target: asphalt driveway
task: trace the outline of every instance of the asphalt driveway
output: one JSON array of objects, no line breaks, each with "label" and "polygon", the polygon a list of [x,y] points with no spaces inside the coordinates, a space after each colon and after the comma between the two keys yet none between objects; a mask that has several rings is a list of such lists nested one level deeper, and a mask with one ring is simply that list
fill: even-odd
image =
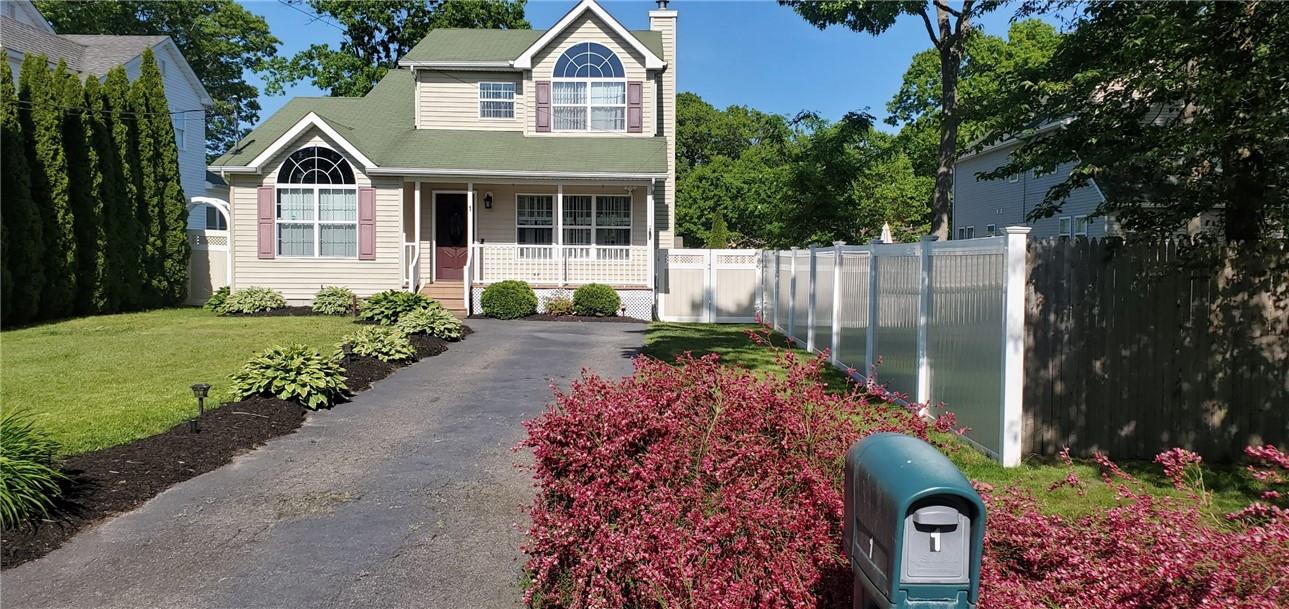
[{"label": "asphalt driveway", "polygon": [[222,468],[174,486],[140,508],[86,531],[48,556],[4,572],[0,588],[5,608],[116,607],[272,607],[455,608],[519,606],[524,512],[533,492],[529,472],[516,464],[529,462],[528,455],[511,450],[523,438],[522,422],[538,414],[550,399],[550,381],[565,387],[584,367],[613,377],[631,373],[630,355],[641,346],[645,325],[618,323],[505,322],[471,320],[476,333],[444,354],[402,370],[336,410],[311,416],[297,433],[277,439]]}]

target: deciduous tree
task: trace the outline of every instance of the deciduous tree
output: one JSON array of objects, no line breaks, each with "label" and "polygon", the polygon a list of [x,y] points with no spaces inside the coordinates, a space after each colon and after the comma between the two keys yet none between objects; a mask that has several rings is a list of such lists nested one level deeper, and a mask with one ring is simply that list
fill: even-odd
[{"label": "deciduous tree", "polygon": [[305,79],[334,96],[363,96],[416,44],[433,29],[454,27],[469,28],[524,29],[531,27],[524,17],[524,0],[372,0],[361,2],[342,0],[291,0],[291,4],[317,15],[319,20],[343,30],[343,38],[338,49],[325,44],[315,44],[289,58],[277,58],[268,63],[267,88],[270,93],[280,93],[290,85]]}]

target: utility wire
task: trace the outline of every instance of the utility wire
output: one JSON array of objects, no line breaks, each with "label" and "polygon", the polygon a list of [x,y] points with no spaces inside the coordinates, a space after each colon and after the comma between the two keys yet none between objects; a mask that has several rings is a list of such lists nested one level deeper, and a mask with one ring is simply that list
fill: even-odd
[{"label": "utility wire", "polygon": [[[58,104],[48,104],[40,103],[39,107],[44,108],[52,108],[64,110],[77,110],[86,113],[107,114],[111,115],[132,116],[179,115],[197,112],[204,112],[204,109],[195,109],[166,112],[150,112],[119,110],[102,110],[78,106],[66,106]],[[30,109],[38,107],[38,105],[28,100],[20,100],[13,101],[19,106]]]},{"label": "utility wire", "polygon": [[348,31],[345,28],[335,23],[316,13],[306,10],[287,0],[278,0],[279,3],[300,13],[311,18],[311,22],[321,22],[342,32]]}]

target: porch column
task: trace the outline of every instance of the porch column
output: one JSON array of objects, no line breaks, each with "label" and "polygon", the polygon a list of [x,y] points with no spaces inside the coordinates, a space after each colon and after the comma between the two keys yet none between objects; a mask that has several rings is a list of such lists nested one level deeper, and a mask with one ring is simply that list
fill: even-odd
[{"label": "porch column", "polygon": [[414,182],[414,240],[415,244],[413,264],[411,269],[412,275],[410,286],[411,292],[417,292],[421,279],[420,271],[423,259],[422,244],[422,182],[418,180]]},{"label": "porch column", "polygon": [[660,254],[655,248],[655,202],[654,191],[657,180],[651,179],[646,192],[647,212],[646,223],[647,227],[646,242],[648,253],[647,281],[651,283],[651,297],[655,305],[657,298],[656,288],[657,290],[656,264],[657,258]]},{"label": "porch column", "polygon": [[468,182],[467,187],[467,257],[463,274],[463,299],[467,315],[472,313],[471,284],[472,286],[473,266],[477,263],[474,259],[475,253],[475,191],[473,182]]},{"label": "porch column", "polygon": [[561,288],[567,285],[567,267],[563,250],[562,235],[563,184],[557,184],[557,190],[555,200],[553,224],[554,228],[553,241],[553,251],[554,260],[559,267],[559,284]]}]

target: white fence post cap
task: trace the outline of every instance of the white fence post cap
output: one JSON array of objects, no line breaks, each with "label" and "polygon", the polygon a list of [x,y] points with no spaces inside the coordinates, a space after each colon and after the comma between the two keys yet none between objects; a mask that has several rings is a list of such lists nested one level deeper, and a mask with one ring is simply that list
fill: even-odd
[{"label": "white fence post cap", "polygon": [[1032,227],[1028,226],[1008,226],[1003,228],[1003,232],[1007,234],[1026,234],[1031,233]]}]

